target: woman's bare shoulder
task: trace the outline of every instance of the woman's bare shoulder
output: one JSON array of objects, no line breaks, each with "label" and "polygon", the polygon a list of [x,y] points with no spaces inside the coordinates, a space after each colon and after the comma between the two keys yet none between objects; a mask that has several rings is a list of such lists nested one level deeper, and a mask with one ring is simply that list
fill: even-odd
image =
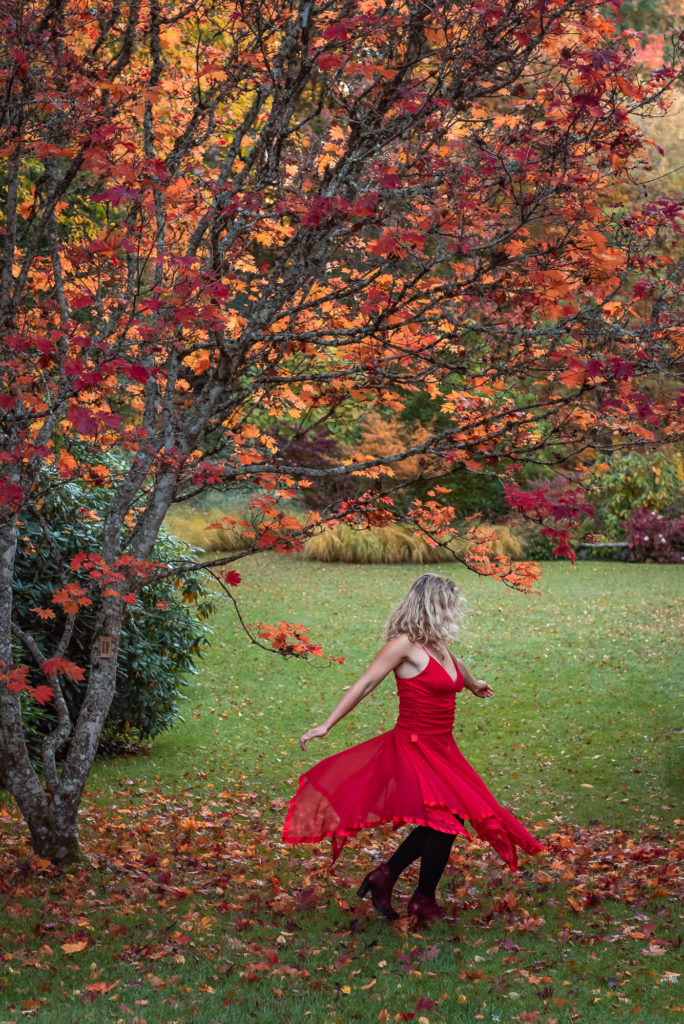
[{"label": "woman's bare shoulder", "polygon": [[387,642],[384,649],[393,662],[393,667],[398,667],[402,664],[408,664],[414,669],[418,670],[422,668],[425,655],[424,649],[420,645],[405,634],[399,634]]},{"label": "woman's bare shoulder", "polygon": [[407,634],[398,634],[387,641],[385,645],[385,649],[402,654],[405,656],[421,649],[419,644],[409,638]]}]

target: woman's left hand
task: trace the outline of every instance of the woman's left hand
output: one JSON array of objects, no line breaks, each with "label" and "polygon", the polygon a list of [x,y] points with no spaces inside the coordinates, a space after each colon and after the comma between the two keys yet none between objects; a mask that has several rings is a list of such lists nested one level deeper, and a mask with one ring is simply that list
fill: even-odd
[{"label": "woman's left hand", "polygon": [[494,692],[491,686],[485,680],[474,680],[470,690],[475,696],[484,698],[488,697],[492,697]]},{"label": "woman's left hand", "polygon": [[329,728],[325,725],[319,725],[321,726],[316,726],[306,732],[300,739],[300,747],[302,750],[306,750],[306,743],[313,738],[321,738],[327,735]]}]

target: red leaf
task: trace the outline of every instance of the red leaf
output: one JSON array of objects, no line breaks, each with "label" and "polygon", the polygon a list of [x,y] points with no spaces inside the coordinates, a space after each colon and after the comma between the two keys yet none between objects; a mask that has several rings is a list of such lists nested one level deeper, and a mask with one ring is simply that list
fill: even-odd
[{"label": "red leaf", "polygon": [[43,706],[51,701],[54,695],[53,689],[47,685],[43,684],[36,687],[30,687],[29,690],[30,695],[39,703]]},{"label": "red leaf", "polygon": [[228,571],[225,575],[225,582],[230,586],[237,586],[242,582],[242,578],[239,572],[235,571]]},{"label": "red leaf", "polygon": [[138,190],[134,190],[122,185],[117,185],[100,194],[94,195],[90,198],[96,202],[109,201],[114,205],[118,205],[129,199],[136,199],[141,197],[142,193]]},{"label": "red leaf", "polygon": [[75,682],[81,682],[85,677],[85,670],[80,667],[73,662],[61,657],[56,657],[41,663],[41,667],[45,674],[51,677],[61,674],[66,675]]},{"label": "red leaf", "polygon": [[397,238],[392,234],[385,232],[377,239],[368,244],[367,248],[371,252],[377,255],[383,255],[393,253],[397,250]]},{"label": "red leaf", "polygon": [[6,679],[9,692],[16,693],[29,689],[28,678],[29,670],[27,666],[11,666],[8,670],[0,665],[0,679]]},{"label": "red leaf", "polygon": [[0,480],[0,506],[5,505],[13,505],[20,504],[23,498],[23,493],[20,487],[13,483],[4,480]]},{"label": "red leaf", "polygon": [[329,26],[324,31],[324,37],[329,40],[338,39],[343,42],[348,39],[349,26],[349,22],[340,22]]},{"label": "red leaf", "polygon": [[379,178],[379,183],[384,187],[392,189],[398,188],[402,182],[400,177],[395,172],[384,172]]},{"label": "red leaf", "polygon": [[572,98],[573,104],[588,112],[591,116],[598,117],[603,117],[603,110],[597,96],[589,94],[578,94]]},{"label": "red leaf", "polygon": [[334,70],[340,67],[342,63],[342,58],[339,54],[331,53],[326,54],[321,54],[317,60],[317,65],[320,71],[325,71]]},{"label": "red leaf", "polygon": [[97,419],[89,409],[79,406],[75,406],[68,410],[66,418],[76,429],[81,434],[89,434],[94,432],[97,426]]},{"label": "red leaf", "polygon": [[150,375],[150,371],[145,367],[138,364],[131,363],[123,366],[121,371],[133,380],[140,383],[145,383]]},{"label": "red leaf", "polygon": [[92,604],[91,599],[87,597],[86,592],[82,587],[75,583],[67,583],[54,594],[51,602],[59,604],[67,614],[73,613],[77,613],[80,607],[84,607]]}]

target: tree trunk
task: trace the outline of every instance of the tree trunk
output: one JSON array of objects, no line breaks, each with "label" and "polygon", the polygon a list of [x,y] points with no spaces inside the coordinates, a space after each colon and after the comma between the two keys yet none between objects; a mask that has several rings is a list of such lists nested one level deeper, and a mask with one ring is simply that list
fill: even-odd
[{"label": "tree trunk", "polygon": [[17,529],[14,517],[7,515],[0,524],[0,663],[6,676],[0,679],[0,783],[10,791],[16,800],[32,833],[41,834],[40,823],[45,821],[48,813],[48,798],[31,763],[24,737],[20,694],[11,692],[8,686],[8,674],[13,665],[11,624],[13,605],[13,585],[14,563],[17,539]]},{"label": "tree trunk", "polygon": [[[45,841],[47,847],[59,855],[45,854],[52,859],[69,858],[78,848],[78,813],[84,786],[96,756],[99,739],[115,693],[118,651],[124,607],[120,597],[108,597],[103,599],[97,627],[92,638],[91,654],[87,690],[69,744],[56,791],[52,796],[45,826],[52,831]],[[112,657],[102,657],[100,650],[100,639],[104,635],[112,638]]]},{"label": "tree trunk", "polygon": [[58,801],[54,797],[46,802],[45,809],[26,816],[35,854],[59,865],[68,865],[81,859],[78,825],[78,806],[75,813],[70,806]]},{"label": "tree trunk", "polygon": [[[20,694],[11,692],[5,678],[0,678],[0,784],[6,787],[15,799],[28,825],[35,853],[58,864],[73,862],[80,857],[78,815],[83,789],[96,755],[99,738],[115,692],[118,647],[124,608],[121,597],[103,599],[97,627],[93,638],[87,691],[54,792],[45,789],[32,764],[24,737]],[[5,520],[0,526],[0,657],[7,673],[12,667],[11,625],[12,613],[12,585],[16,544],[16,524]],[[103,658],[100,653],[100,637],[104,635],[113,637],[112,656]]]}]

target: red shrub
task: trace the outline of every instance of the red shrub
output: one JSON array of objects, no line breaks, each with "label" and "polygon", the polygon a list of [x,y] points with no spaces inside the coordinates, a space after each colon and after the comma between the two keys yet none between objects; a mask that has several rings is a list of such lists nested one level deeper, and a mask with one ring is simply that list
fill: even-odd
[{"label": "red shrub", "polygon": [[633,511],[625,524],[625,528],[633,559],[640,562],[649,561],[664,563],[684,563],[684,516],[669,518],[645,507],[641,507]]}]

